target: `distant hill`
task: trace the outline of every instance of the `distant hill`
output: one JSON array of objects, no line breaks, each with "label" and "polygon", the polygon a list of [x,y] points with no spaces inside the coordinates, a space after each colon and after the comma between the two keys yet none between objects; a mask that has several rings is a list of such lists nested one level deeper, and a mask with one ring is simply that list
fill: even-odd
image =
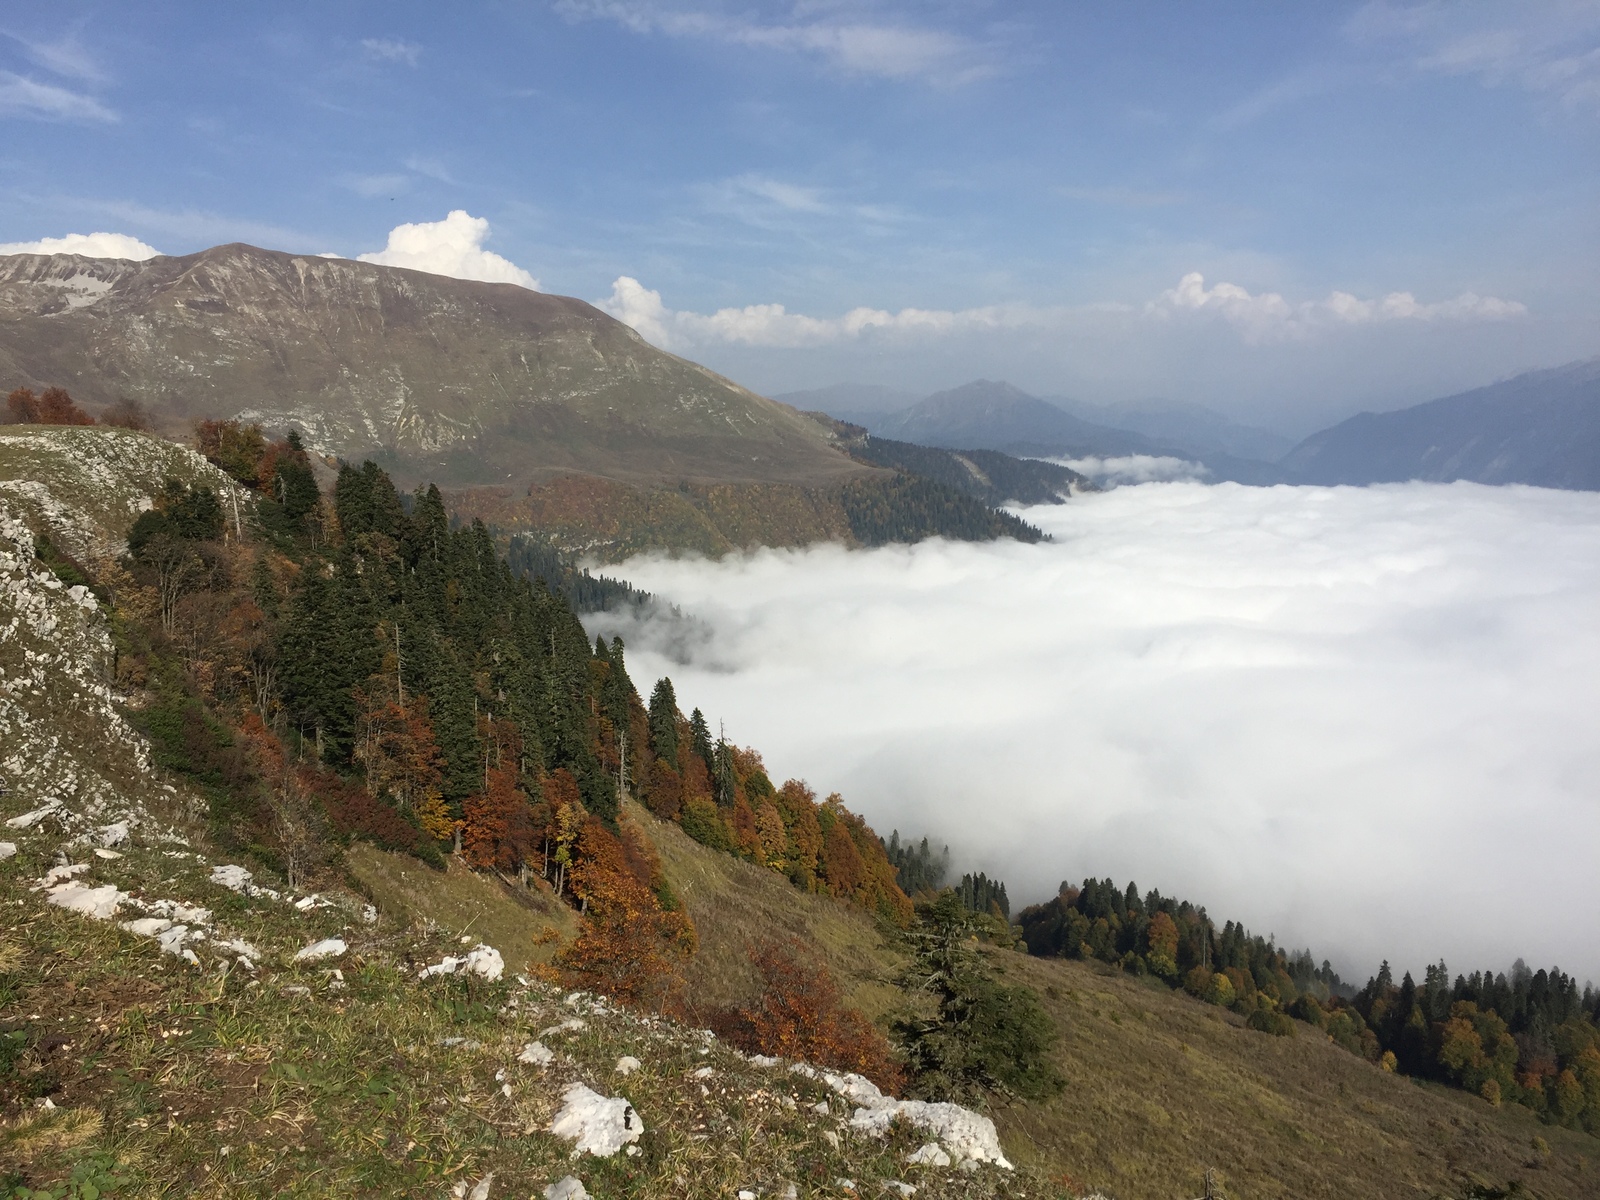
[{"label": "distant hill", "polygon": [[1130,430],[1086,420],[1003,381],[980,380],[930,396],[896,414],[855,416],[876,437],[948,449],[1001,451],[1012,455],[1036,457],[1112,458],[1136,455],[1185,459],[1204,463],[1211,479],[1266,485],[1283,481],[1275,465],[1219,450],[1202,453]]},{"label": "distant hill", "polygon": [[1052,396],[1051,402],[1080,418],[1104,426],[1139,433],[1159,443],[1177,448],[1196,458],[1218,454],[1273,463],[1295,446],[1295,440],[1262,428],[1236,422],[1214,410],[1198,404],[1158,399],[1127,401],[1102,406]]},{"label": "distant hill", "polygon": [[794,410],[647,344],[633,330],[581,300],[367,263],[274,252],[235,243],[191,255],[136,262],[63,255],[0,256],[0,385],[64,386],[91,409],[126,396],[145,404],[167,432],[181,432],[199,417],[242,417],[275,429],[296,426],[315,450],[357,460],[370,455],[408,484],[427,478],[442,485],[520,485],[566,473],[583,473],[646,486],[687,482],[833,485],[871,473],[832,446],[826,431]]},{"label": "distant hill", "polygon": [[853,455],[873,465],[903,470],[931,478],[993,506],[1008,504],[1060,504],[1075,491],[1094,490],[1095,485],[1082,474],[1052,463],[1014,457],[995,450],[946,450],[868,436],[849,447]]},{"label": "distant hill", "polygon": [[1600,489],[1600,357],[1556,368],[1527,373],[1489,386],[1389,413],[1362,413],[1304,440],[1280,464],[1291,481],[1316,484],[1365,484],[1411,480],[1447,481],[1466,480],[1492,484],[1519,483],[1567,489]]},{"label": "distant hill", "polygon": [[879,417],[866,425],[875,436],[952,449],[989,449],[1017,453],[1064,455],[1109,455],[1158,453],[1156,445],[1141,435],[1093,424],[1002,381],[979,380],[932,395],[899,412]]}]

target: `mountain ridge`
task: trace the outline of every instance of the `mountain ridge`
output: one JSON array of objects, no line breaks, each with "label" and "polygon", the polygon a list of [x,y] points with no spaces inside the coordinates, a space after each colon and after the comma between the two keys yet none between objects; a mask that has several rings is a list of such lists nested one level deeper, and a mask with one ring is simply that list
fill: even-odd
[{"label": "mountain ridge", "polygon": [[130,397],[144,404],[169,432],[200,418],[238,418],[276,429],[294,426],[319,453],[381,461],[409,484],[425,478],[453,486],[528,482],[582,472],[651,486],[686,481],[829,484],[871,473],[832,446],[825,430],[789,408],[647,343],[633,329],[579,299],[355,261],[291,254],[234,243],[191,254],[134,262],[65,255],[0,256],[0,377],[29,386],[63,385],[92,407]]}]

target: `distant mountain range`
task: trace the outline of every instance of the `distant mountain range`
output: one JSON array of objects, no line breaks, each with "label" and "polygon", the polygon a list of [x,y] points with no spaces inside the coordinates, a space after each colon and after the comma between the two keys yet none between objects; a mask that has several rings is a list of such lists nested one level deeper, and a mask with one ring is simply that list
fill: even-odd
[{"label": "distant mountain range", "polygon": [[1100,458],[1138,455],[1199,461],[1209,470],[1209,478],[1256,484],[1281,482],[1280,474],[1270,462],[1250,458],[1222,448],[1225,437],[1215,431],[1239,431],[1256,445],[1268,445],[1276,435],[1231,423],[1225,417],[1198,406],[1156,405],[1109,409],[1081,406],[1081,412],[1124,414],[1144,425],[1146,432],[1087,419],[1001,381],[979,380],[926,398],[894,412],[829,412],[834,416],[864,426],[876,437],[948,449],[1001,451],[1008,454],[1035,457]]},{"label": "distant mountain range", "polygon": [[159,428],[184,433],[195,418],[243,418],[274,429],[296,427],[317,451],[358,461],[371,455],[408,483],[428,478],[443,485],[522,485],[576,472],[645,486],[734,483],[828,485],[872,474],[835,447],[826,429],[790,408],[650,345],[627,326],[581,300],[356,261],[282,253],[234,244],[191,255],[136,262],[63,255],[0,255],[0,379],[6,387],[63,385],[91,409],[127,396],[149,407]]},{"label": "distant mountain range", "polygon": [[[1360,414],[1295,444],[1271,431],[1237,423],[1202,406],[1156,401],[1101,406],[1035,397],[1005,382],[981,380],[932,395],[895,411],[829,412],[864,426],[875,436],[946,449],[993,449],[1016,455],[1083,459],[1131,456],[1176,457],[1203,464],[1211,480],[1250,483],[1363,484],[1409,480],[1521,483],[1557,488],[1600,489],[1600,357],[1549,370],[1535,371],[1482,388],[1392,412]],[[821,389],[847,399],[861,395],[861,389]]]},{"label": "distant mountain range", "polygon": [[1305,439],[1279,464],[1294,482],[1365,484],[1415,479],[1436,481],[1471,480],[1489,484],[1523,483],[1556,488],[1600,490],[1600,357],[1556,368],[1531,372],[1488,386],[1386,414],[1363,413]]}]

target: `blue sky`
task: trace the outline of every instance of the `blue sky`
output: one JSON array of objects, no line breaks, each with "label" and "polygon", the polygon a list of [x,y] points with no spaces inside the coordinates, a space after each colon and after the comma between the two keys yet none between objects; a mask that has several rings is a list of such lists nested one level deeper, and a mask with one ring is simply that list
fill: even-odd
[{"label": "blue sky", "polygon": [[396,225],[414,223],[409,263],[471,274],[499,255],[545,289],[604,302],[655,340],[769,393],[853,379],[923,392],[985,376],[1096,402],[1155,396],[1200,402],[1296,433],[1361,407],[1390,407],[1600,351],[1600,3],[1264,5],[672,0],[537,0],[489,5],[13,3],[0,15],[0,244],[110,231],[173,254],[234,240],[301,252],[381,253]]}]

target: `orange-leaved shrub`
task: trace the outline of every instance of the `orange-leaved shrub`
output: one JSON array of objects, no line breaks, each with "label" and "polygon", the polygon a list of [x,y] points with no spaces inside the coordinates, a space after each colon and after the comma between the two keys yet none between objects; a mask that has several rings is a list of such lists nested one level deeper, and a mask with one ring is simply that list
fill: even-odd
[{"label": "orange-leaved shrub", "polygon": [[710,1025],[718,1035],[747,1052],[782,1057],[862,1074],[887,1092],[899,1092],[905,1079],[884,1034],[857,1011],[844,1005],[839,987],[828,970],[797,937],[752,944],[747,953],[764,981],[761,994],[747,1006],[718,1010],[710,1015]]},{"label": "orange-leaved shrub", "polygon": [[648,876],[641,879],[641,873],[660,871],[638,832],[624,823],[620,840],[597,818],[586,819],[578,835],[575,859],[570,876],[571,889],[583,908],[581,934],[557,958],[556,963],[565,984],[600,992],[631,1006],[661,1012],[682,1012],[685,986],[680,965],[693,955],[697,943],[694,926],[684,911],[664,911]]}]

